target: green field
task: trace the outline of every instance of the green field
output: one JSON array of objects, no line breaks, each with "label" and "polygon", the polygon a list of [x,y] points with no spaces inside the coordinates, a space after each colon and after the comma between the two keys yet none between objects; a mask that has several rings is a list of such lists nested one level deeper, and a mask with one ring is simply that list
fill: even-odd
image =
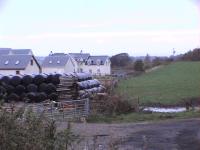
[{"label": "green field", "polygon": [[156,70],[149,73],[146,73],[142,75],[137,77],[133,77],[126,80],[122,80],[119,84],[118,89],[117,87],[116,91],[122,94],[126,95],[131,99],[133,99],[139,97],[140,101],[143,105],[147,104],[158,103],[166,105],[171,105],[176,104],[183,100],[184,99],[195,97],[195,98],[200,97],[200,62],[178,62],[165,66],[161,67],[161,68]]}]

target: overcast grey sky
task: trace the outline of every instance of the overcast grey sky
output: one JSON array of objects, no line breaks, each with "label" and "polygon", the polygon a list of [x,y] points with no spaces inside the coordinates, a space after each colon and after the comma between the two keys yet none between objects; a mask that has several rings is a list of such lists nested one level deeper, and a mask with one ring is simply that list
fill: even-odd
[{"label": "overcast grey sky", "polygon": [[37,56],[38,55],[43,56],[48,55],[51,50],[54,52],[80,52],[81,49],[84,52],[88,52],[94,55],[113,55],[122,52],[126,52],[134,56],[145,55],[148,53],[151,55],[171,55],[173,47],[179,53],[183,53],[196,47],[200,47],[200,16],[199,5],[198,1],[193,0],[28,0],[0,0],[0,47],[23,48],[31,48]]}]

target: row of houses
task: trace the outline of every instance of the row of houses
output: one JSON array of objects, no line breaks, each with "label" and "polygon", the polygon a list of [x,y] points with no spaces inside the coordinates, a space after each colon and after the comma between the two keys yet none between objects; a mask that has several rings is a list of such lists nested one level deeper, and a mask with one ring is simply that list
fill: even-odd
[{"label": "row of houses", "polygon": [[61,73],[76,72],[81,72],[90,73],[93,75],[110,75],[111,73],[111,64],[110,60],[108,56],[92,56],[88,53],[71,53],[67,54],[63,53],[54,53],[52,52],[40,62],[37,59],[34,55],[31,49],[18,49],[4,48],[0,48],[0,74],[4,75],[25,74],[33,74],[44,73],[48,74],[53,73],[58,73],[63,74]]}]

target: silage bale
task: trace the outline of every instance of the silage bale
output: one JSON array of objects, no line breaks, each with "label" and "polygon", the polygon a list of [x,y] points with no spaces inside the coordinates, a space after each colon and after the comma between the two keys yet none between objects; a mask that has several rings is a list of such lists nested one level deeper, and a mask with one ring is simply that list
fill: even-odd
[{"label": "silage bale", "polygon": [[26,88],[22,85],[17,85],[15,88],[15,93],[19,95],[20,95],[25,92],[26,92]]},{"label": "silage bale", "polygon": [[14,86],[16,86],[20,84],[21,82],[21,77],[19,76],[13,76],[10,80],[10,84]]},{"label": "silage bale", "polygon": [[8,76],[3,76],[1,79],[1,83],[4,84],[9,84],[10,82],[10,77]]},{"label": "silage bale", "polygon": [[20,98],[16,93],[12,93],[7,96],[7,100],[8,102],[15,101],[19,101],[20,99]]},{"label": "silage bale", "polygon": [[26,75],[22,77],[22,81],[21,81],[23,85],[27,86],[28,85],[32,83],[33,81],[33,77],[30,75]]},{"label": "silage bale", "polygon": [[48,74],[47,76],[46,83],[52,83],[53,74]]},{"label": "silage bale", "polygon": [[3,85],[4,89],[5,88],[8,95],[12,93],[14,93],[15,88],[11,85],[7,84]]},{"label": "silage bale", "polygon": [[52,80],[51,83],[54,83],[52,84],[56,85],[60,84],[60,79],[59,79],[61,75],[62,74],[56,74],[52,76]]},{"label": "silage bale", "polygon": [[27,91],[30,92],[37,92],[38,88],[38,86],[34,84],[29,84],[27,87]]},{"label": "silage bale", "polygon": [[56,92],[56,87],[53,83],[49,83],[48,85],[47,83],[47,87],[45,91],[46,94],[50,94],[54,92]]},{"label": "silage bale", "polygon": [[27,93],[27,97],[29,101],[27,102],[31,103],[35,102],[36,98],[36,93],[32,92],[28,92],[30,93]]},{"label": "silage bale", "polygon": [[39,102],[45,101],[47,98],[47,94],[43,92],[36,93],[38,94],[38,98],[37,96]]},{"label": "silage bale", "polygon": [[48,85],[45,83],[43,83],[39,85],[38,90],[40,92],[45,92]]},{"label": "silage bale", "polygon": [[52,93],[47,97],[51,100],[54,101],[58,101],[58,94],[54,92]]},{"label": "silage bale", "polygon": [[41,74],[37,75],[35,75],[33,79],[33,83],[37,85],[39,85],[44,82],[45,82],[45,76],[44,76]]}]

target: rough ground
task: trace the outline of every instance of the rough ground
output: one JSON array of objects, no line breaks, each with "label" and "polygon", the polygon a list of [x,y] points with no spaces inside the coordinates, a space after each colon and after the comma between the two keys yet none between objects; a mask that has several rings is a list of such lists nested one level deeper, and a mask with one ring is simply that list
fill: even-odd
[{"label": "rough ground", "polygon": [[[84,137],[84,139],[79,145],[76,149],[83,149],[88,150],[92,149],[101,150],[107,149],[134,150],[200,150],[200,119],[189,119],[185,120],[169,120],[160,122],[152,123],[140,123],[106,124],[93,124],[81,123],[72,125],[73,132],[78,134],[82,137]],[[66,123],[61,123],[59,127],[61,129],[66,127]]]}]

